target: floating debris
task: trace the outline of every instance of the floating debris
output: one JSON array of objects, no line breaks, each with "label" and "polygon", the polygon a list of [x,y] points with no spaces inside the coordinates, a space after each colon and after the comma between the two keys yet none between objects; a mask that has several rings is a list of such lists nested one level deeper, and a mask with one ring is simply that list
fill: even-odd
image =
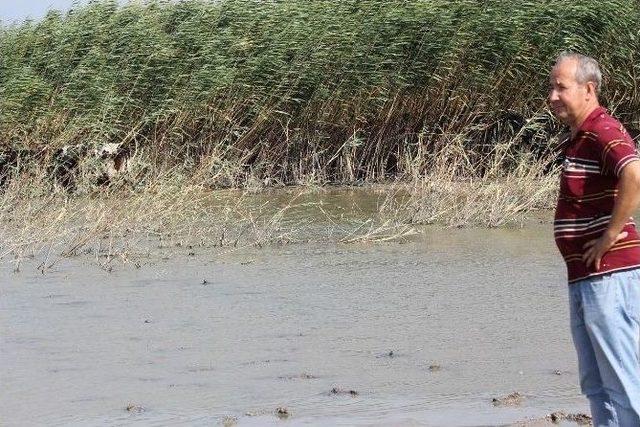
[{"label": "floating debris", "polygon": [[560,411],[557,411],[552,413],[547,417],[552,423],[557,424],[565,420],[566,420],[567,416],[564,412]]},{"label": "floating debris", "polygon": [[236,425],[238,421],[237,417],[231,416],[225,416],[225,417],[222,421],[222,426],[225,427],[232,427]]},{"label": "floating debris", "polygon": [[564,421],[574,422],[579,425],[592,425],[592,418],[588,415],[581,413],[571,414],[566,414],[561,411],[557,411],[545,417],[555,424],[558,424]]},{"label": "floating debris", "polygon": [[389,350],[382,353],[377,354],[375,357],[378,358],[392,358],[399,357],[398,353],[397,352],[393,350]]},{"label": "floating debris", "polygon": [[306,373],[303,373],[298,375],[282,376],[278,377],[278,379],[288,380],[303,379],[317,379],[318,377],[314,375]]},{"label": "floating debris", "polygon": [[278,418],[283,419],[289,418],[292,415],[286,407],[278,407],[275,412],[275,414]]},{"label": "floating debris", "polygon": [[583,413],[579,413],[575,414],[569,414],[566,416],[566,420],[575,422],[580,425],[590,425],[592,424],[592,420],[591,416],[588,415]]},{"label": "floating debris", "polygon": [[336,387],[334,387],[330,392],[330,394],[337,395],[350,395],[353,397],[358,396],[358,392],[354,390],[347,390]]},{"label": "floating debris", "polygon": [[129,404],[126,408],[126,411],[132,413],[141,413],[145,412],[145,408],[141,406],[133,404]]},{"label": "floating debris", "polygon": [[519,406],[522,402],[524,398],[519,392],[514,392],[506,396],[499,398],[492,398],[492,402],[494,406]]}]

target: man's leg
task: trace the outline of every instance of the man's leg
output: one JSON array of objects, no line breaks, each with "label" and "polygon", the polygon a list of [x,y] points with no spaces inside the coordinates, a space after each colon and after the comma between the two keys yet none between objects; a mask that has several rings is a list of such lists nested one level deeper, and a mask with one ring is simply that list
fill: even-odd
[{"label": "man's leg", "polygon": [[613,405],[603,387],[594,350],[584,320],[584,313],[582,303],[582,284],[586,281],[581,281],[569,286],[569,298],[571,331],[578,359],[580,386],[583,393],[589,398],[592,419],[594,426],[599,427],[605,426],[610,427],[615,427],[619,425]]},{"label": "man's leg", "polygon": [[606,275],[580,284],[583,315],[586,332],[591,343],[603,390],[606,394],[620,426],[640,426],[640,361],[638,351],[640,335],[640,326],[638,320],[640,305],[640,270],[634,270]]}]

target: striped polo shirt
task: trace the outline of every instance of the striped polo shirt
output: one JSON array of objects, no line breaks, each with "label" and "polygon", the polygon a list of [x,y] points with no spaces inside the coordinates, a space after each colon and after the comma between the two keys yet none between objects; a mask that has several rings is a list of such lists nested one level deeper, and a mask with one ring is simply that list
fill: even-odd
[{"label": "striped polo shirt", "polygon": [[563,152],[564,158],[554,224],[554,232],[556,244],[567,265],[569,283],[589,277],[622,270],[640,267],[640,241],[633,218],[630,218],[622,230],[628,232],[628,236],[615,244],[602,258],[599,270],[595,270],[593,263],[588,266],[581,260],[584,253],[583,245],[587,242],[600,237],[608,226],[617,192],[617,182],[623,168],[629,163],[639,159],[636,151],[634,142],[622,125],[607,113],[603,107],[598,107],[591,113],[580,127],[574,137],[565,144]]}]

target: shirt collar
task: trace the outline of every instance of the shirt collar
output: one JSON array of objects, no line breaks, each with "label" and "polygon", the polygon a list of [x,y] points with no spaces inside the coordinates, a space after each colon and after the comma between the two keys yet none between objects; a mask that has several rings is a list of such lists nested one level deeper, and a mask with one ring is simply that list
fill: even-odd
[{"label": "shirt collar", "polygon": [[592,121],[601,114],[606,113],[607,113],[607,111],[604,107],[600,106],[598,106],[592,111],[578,128],[578,132],[583,131],[587,128]]}]

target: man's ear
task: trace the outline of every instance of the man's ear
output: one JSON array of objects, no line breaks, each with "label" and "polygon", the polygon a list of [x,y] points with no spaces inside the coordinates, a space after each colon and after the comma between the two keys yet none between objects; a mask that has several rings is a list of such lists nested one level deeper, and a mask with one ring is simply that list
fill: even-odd
[{"label": "man's ear", "polygon": [[594,82],[588,82],[586,83],[587,89],[587,94],[589,98],[589,99],[596,98],[597,98],[597,94],[596,87]]}]

